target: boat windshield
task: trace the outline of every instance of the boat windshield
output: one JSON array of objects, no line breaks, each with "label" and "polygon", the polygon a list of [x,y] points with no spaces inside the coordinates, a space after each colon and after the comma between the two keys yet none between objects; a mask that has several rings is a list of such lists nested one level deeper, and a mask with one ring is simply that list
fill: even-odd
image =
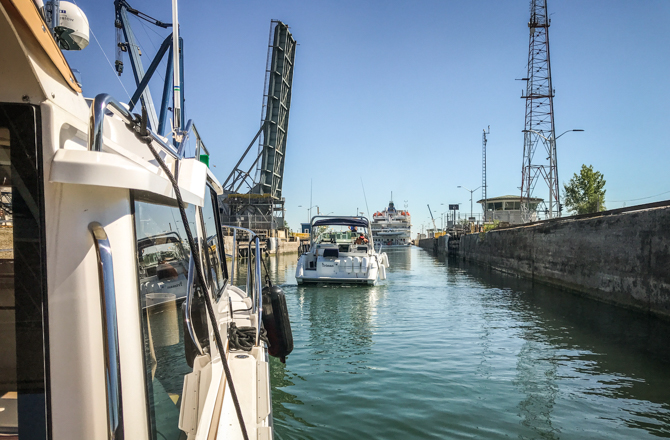
[{"label": "boat windshield", "polygon": [[314,228],[315,244],[325,243],[340,244],[364,244],[370,241],[367,228],[361,227],[354,227],[334,225],[330,225],[326,226],[318,226]]}]

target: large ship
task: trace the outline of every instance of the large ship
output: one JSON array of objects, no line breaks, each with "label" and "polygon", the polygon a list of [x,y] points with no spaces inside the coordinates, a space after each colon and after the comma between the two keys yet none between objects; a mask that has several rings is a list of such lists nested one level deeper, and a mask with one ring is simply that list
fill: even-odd
[{"label": "large ship", "polygon": [[383,211],[374,213],[371,227],[374,240],[386,246],[411,246],[411,218],[410,213],[406,210],[397,210],[394,205],[394,201],[390,201],[388,207]]}]

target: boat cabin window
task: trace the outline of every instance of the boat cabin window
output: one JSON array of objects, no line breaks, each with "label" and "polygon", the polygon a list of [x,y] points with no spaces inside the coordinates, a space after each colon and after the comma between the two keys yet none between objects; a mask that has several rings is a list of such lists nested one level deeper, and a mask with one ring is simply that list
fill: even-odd
[{"label": "boat cabin window", "polygon": [[[350,227],[346,226],[334,225],[332,226],[317,226],[314,231],[315,237],[314,243],[318,245],[321,244],[330,244],[337,245],[338,249],[343,249],[343,246],[348,245],[366,244],[365,240],[369,240],[367,229],[359,226],[355,231]],[[362,234],[363,238],[360,238]]]},{"label": "boat cabin window", "polygon": [[[184,332],[184,313],[183,304],[186,297],[190,249],[180,213],[174,201],[134,190],[134,208],[139,288],[144,346],[144,354],[151,438],[155,440],[179,440],[183,436],[178,427],[184,376],[192,371],[185,358],[185,340],[191,336]],[[197,237],[195,209],[194,205],[188,205],[186,213],[192,234]]]},{"label": "boat cabin window", "polygon": [[205,198],[204,206],[202,210],[203,223],[203,227],[206,237],[207,268],[208,270],[208,281],[212,287],[215,299],[221,298],[220,297],[228,277],[223,241],[222,240],[219,216],[217,205],[216,194],[208,188]]},{"label": "boat cabin window", "polygon": [[47,337],[46,264],[42,167],[41,151],[39,139],[39,110],[31,105],[0,104],[0,438],[19,439],[47,439],[49,412],[47,378],[48,352]]}]

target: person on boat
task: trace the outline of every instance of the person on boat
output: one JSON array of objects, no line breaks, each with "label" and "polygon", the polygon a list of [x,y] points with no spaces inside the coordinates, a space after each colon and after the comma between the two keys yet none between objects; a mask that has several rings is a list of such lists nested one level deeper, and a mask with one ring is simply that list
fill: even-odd
[{"label": "person on boat", "polygon": [[364,233],[361,233],[354,243],[357,245],[366,244],[370,241],[362,234]]}]

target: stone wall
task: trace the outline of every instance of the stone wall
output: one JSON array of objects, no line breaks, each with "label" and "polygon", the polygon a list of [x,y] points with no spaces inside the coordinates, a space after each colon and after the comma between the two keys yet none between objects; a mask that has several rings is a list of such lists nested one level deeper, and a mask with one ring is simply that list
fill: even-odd
[{"label": "stone wall", "polygon": [[415,243],[418,246],[430,252],[432,252],[436,250],[436,239],[434,238],[421,238],[423,239],[416,240]]},{"label": "stone wall", "polygon": [[619,212],[602,213],[597,217],[580,216],[542,222],[529,225],[463,236],[460,240],[460,257],[498,270],[524,276],[542,282],[566,288],[604,301],[642,310],[670,318],[670,206],[664,206]]}]

